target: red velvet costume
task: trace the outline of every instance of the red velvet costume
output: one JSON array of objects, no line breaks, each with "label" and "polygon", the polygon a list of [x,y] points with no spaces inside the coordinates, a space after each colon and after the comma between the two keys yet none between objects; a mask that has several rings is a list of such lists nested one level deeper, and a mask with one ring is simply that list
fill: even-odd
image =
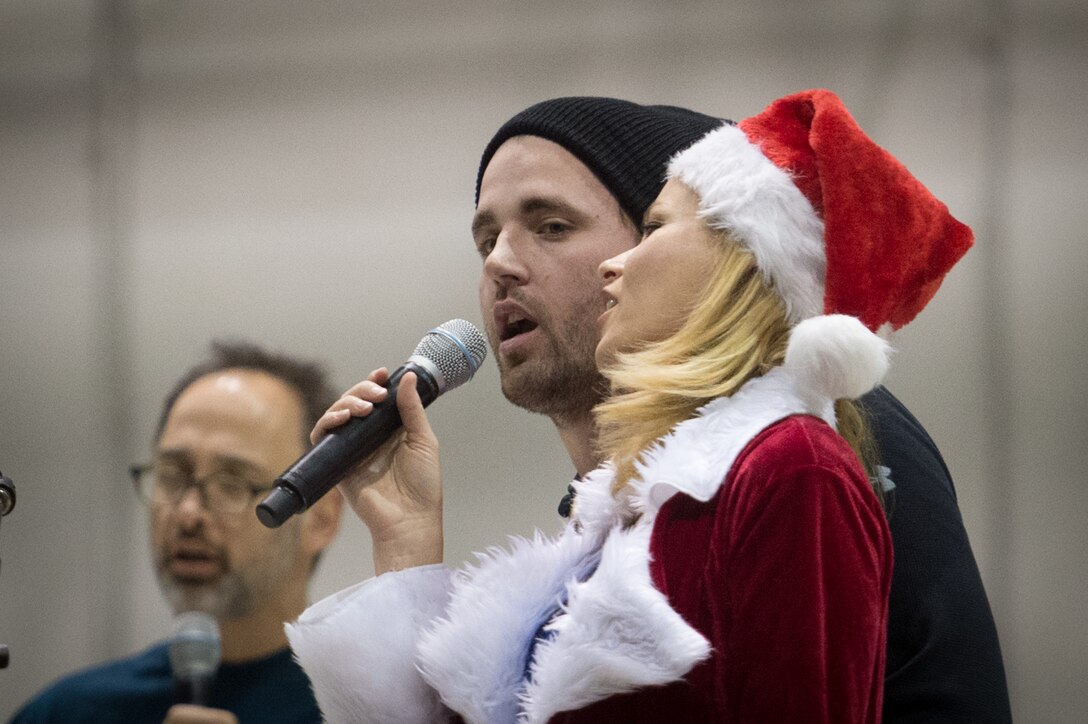
[{"label": "red velvet costume", "polygon": [[744,449],[718,494],[705,504],[681,494],[670,499],[657,515],[651,540],[651,579],[685,620],[710,640],[714,653],[677,683],[612,698],[574,713],[557,715],[554,722],[725,722],[873,722],[880,721],[886,605],[891,568],[891,544],[879,505],[848,446],[822,420],[796,415],[764,431]]}]

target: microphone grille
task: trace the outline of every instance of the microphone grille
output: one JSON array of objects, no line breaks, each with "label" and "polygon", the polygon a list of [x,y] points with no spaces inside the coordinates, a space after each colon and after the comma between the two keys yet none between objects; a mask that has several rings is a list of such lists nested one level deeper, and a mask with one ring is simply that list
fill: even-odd
[{"label": "microphone grille", "polygon": [[169,658],[174,677],[180,680],[189,681],[212,676],[218,667],[221,653],[220,635],[217,621],[210,615],[199,610],[181,613],[175,620],[175,632],[168,645]]},{"label": "microphone grille", "polygon": [[440,391],[444,392],[467,382],[474,374],[486,356],[487,345],[484,336],[478,328],[468,321],[461,319],[453,319],[428,332],[418,344],[412,356],[425,358],[437,367],[440,378],[438,382]]}]

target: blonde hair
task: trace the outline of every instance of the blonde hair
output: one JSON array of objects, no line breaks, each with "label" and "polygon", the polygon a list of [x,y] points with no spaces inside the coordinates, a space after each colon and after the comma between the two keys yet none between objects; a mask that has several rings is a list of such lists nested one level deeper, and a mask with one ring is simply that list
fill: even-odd
[{"label": "blonde hair", "polygon": [[[783,302],[758,267],[752,254],[720,231],[721,244],[717,267],[701,298],[678,331],[666,339],[632,352],[621,353],[602,370],[610,385],[611,396],[594,408],[599,431],[598,448],[603,458],[612,460],[616,467],[615,494],[636,477],[635,464],[653,443],[712,399],[734,394],[748,380],[762,375],[783,362],[791,329]],[[840,431],[863,460],[871,459],[872,446],[865,421],[856,406],[844,400],[835,405],[846,423]]]}]

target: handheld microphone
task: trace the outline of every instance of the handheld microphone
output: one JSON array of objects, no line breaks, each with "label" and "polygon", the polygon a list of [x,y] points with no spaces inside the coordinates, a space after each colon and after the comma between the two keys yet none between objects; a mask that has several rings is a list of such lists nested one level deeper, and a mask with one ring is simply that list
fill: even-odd
[{"label": "handheld microphone", "polygon": [[366,417],[353,417],[345,424],[331,431],[278,478],[273,489],[256,508],[257,518],[270,529],[280,526],[292,515],[308,508],[340,481],[353,467],[376,451],[403,424],[395,402],[400,380],[409,370],[417,374],[417,387],[423,406],[427,406],[443,393],[470,380],[486,356],[486,340],[478,328],[463,319],[453,319],[428,332],[419,343],[407,362],[392,373],[387,384],[388,394]]},{"label": "handheld microphone", "polygon": [[177,702],[205,706],[209,705],[212,684],[219,665],[221,650],[219,629],[216,620],[209,614],[197,610],[180,614],[176,619],[175,632],[168,645],[168,651],[174,682]]}]

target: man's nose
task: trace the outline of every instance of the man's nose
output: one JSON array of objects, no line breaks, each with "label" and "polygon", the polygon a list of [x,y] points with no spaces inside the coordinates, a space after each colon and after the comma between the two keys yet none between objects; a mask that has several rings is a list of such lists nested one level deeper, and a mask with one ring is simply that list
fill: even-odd
[{"label": "man's nose", "polygon": [[526,283],[528,279],[528,270],[524,262],[516,232],[503,230],[498,236],[492,249],[484,261],[484,272],[487,277],[499,284],[505,286],[514,286]]},{"label": "man's nose", "polygon": [[209,512],[207,508],[202,486],[196,485],[190,485],[183,492],[175,505],[175,514],[182,525],[188,529],[201,523]]}]

